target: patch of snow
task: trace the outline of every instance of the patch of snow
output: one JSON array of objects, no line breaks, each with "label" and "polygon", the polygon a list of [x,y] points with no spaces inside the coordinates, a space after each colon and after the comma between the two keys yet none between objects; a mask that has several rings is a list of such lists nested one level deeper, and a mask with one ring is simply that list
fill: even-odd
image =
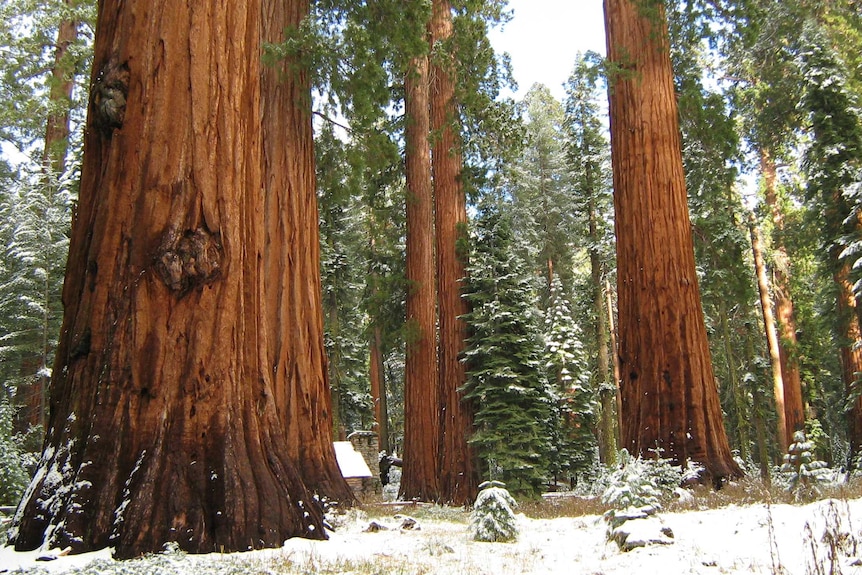
[{"label": "patch of snow", "polygon": [[[605,538],[607,523],[599,516],[532,519],[518,514],[520,538],[512,544],[472,542],[466,523],[423,518],[421,531],[397,529],[370,531],[368,518],[358,511],[324,541],[289,539],[282,548],[244,553],[170,557],[178,573],[281,573],[289,565],[292,572],[346,572],[352,564],[375,566],[379,572],[430,573],[437,575],[515,575],[525,573],[560,575],[600,573],[604,575],[657,574],[665,575],[698,574],[770,575],[777,572],[789,575],[816,573],[812,566],[818,563],[828,570],[829,552],[841,545],[840,568],[845,575],[862,572],[853,565],[862,553],[862,499],[845,501],[827,500],[801,506],[781,504],[773,505],[730,506],[722,509],[662,514],[662,521],[674,533],[674,544],[645,547],[623,552]],[[70,571],[100,558],[99,572],[114,575],[124,572],[143,573],[147,570],[124,571],[125,563],[110,569],[109,549],[93,554],[63,557],[46,563],[36,563],[37,552],[17,553],[8,547],[0,548],[0,569],[47,569],[52,575]],[[833,535],[842,536],[834,546],[828,542]],[[857,545],[845,545],[845,539],[855,541]],[[162,572],[154,566],[150,572]]]}]

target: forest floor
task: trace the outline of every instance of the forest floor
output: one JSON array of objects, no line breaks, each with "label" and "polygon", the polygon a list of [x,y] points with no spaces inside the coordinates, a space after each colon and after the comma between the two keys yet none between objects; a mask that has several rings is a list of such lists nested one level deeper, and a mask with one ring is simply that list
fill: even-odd
[{"label": "forest floor", "polygon": [[[111,559],[109,550],[87,555],[61,557],[49,562],[36,562],[39,553],[17,553],[6,547],[0,549],[0,573],[41,573],[151,575],[268,574],[423,574],[496,575],[532,573],[578,575],[762,574],[815,575],[862,573],[862,494],[844,489],[830,492],[828,498],[804,504],[781,502],[747,484],[716,493],[702,488],[689,500],[670,504],[659,516],[673,534],[672,544],[642,547],[625,553],[606,539],[606,526],[598,501],[573,497],[548,497],[542,502],[523,505],[518,516],[520,535],[515,543],[481,543],[472,541],[468,533],[469,511],[436,506],[367,504],[337,517],[328,541],[290,540],[280,549],[233,554],[191,555],[167,553],[119,563]],[[400,528],[406,515],[417,520],[413,529]],[[368,530],[373,522],[386,529]]]}]

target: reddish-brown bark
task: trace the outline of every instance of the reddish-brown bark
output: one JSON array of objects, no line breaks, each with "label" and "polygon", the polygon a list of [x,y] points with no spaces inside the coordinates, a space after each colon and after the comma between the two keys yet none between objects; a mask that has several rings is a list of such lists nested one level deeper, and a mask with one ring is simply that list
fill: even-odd
[{"label": "reddish-brown bark", "polygon": [[[853,287],[850,278],[850,265],[845,262],[838,266],[833,278],[838,289],[837,303],[838,313],[838,325],[839,333],[843,342],[839,350],[842,366],[842,379],[844,383],[847,396],[850,397],[857,388],[859,375],[862,371],[862,327],[860,323],[858,312],[858,301],[853,291]],[[850,406],[847,412],[847,425],[851,459],[859,456],[862,452],[862,397],[858,397]],[[833,258],[838,259],[835,254],[837,250],[833,250]]]},{"label": "reddish-brown bark", "polygon": [[[52,110],[46,121],[45,142],[43,157],[43,165],[58,175],[64,172],[70,131],[70,116],[69,109],[74,83],[76,61],[72,61],[69,50],[78,35],[78,21],[65,19],[60,22],[55,46],[54,63],[49,80],[49,98],[52,104]],[[73,8],[78,4],[78,0],[65,0],[66,6]]]},{"label": "reddish-brown bark", "polygon": [[52,381],[51,412],[43,460],[14,520],[11,540],[18,549],[31,549],[44,542],[78,552],[112,546],[121,558],[158,550],[171,540],[190,553],[278,546],[289,536],[324,538],[322,511],[313,498],[314,493],[349,497],[349,489],[337,473],[331,442],[322,337],[309,113],[291,109],[308,103],[305,80],[288,75],[275,87],[276,71],[262,68],[261,46],[307,11],[307,3],[268,0],[216,5],[187,2],[134,3],[105,0],[100,5],[80,198],[73,229],[63,298],[66,312]]},{"label": "reddish-brown bark", "polygon": [[776,414],[776,437],[779,449],[779,454],[787,453],[792,437],[787,432],[785,401],[785,388],[781,366],[779,340],[772,309],[772,302],[770,296],[766,268],[763,255],[763,245],[761,235],[753,220],[750,224],[750,233],[752,241],[752,251],[764,325],[772,375]]},{"label": "reddish-brown bark", "polygon": [[451,6],[449,0],[433,0],[429,29],[433,53],[431,71],[432,84],[430,97],[434,186],[439,330],[438,375],[441,419],[439,460],[440,496],[442,502],[464,505],[472,503],[478,491],[478,475],[468,441],[472,432],[473,413],[471,404],[462,400],[459,390],[466,381],[465,368],[460,359],[466,337],[466,326],[461,317],[468,312],[465,300],[461,296],[461,281],[466,275],[464,248],[467,221],[466,198],[461,179],[463,164],[457,128],[458,124],[454,66],[451,56],[438,48],[451,37],[453,28]]},{"label": "reddish-brown bark", "polygon": [[[320,251],[309,77],[307,70],[287,60],[279,66],[262,66],[261,104],[263,147],[263,214],[265,230],[263,312],[265,318],[279,318],[268,322],[269,352],[264,365],[271,369],[276,379],[276,403],[289,436],[285,447],[306,485],[311,486],[322,496],[342,502],[352,501],[352,493],[343,479],[336,463],[332,441],[332,405],[323,339],[322,292],[319,266]],[[285,29],[298,27],[309,11],[309,0],[263,0],[262,5],[261,36],[263,42],[283,43]]]},{"label": "reddish-brown bark", "polygon": [[611,79],[610,114],[618,272],[619,358],[621,371],[622,421],[622,446],[637,454],[648,456],[655,447],[663,448],[663,455],[683,464],[689,459],[701,462],[712,479],[740,476],[742,472],[732,458],[725,433],[700,301],[682,162],[678,116],[667,37],[667,25],[661,3],[649,15],[639,12],[638,3],[630,0],[604,0],[609,60],[617,71]]},{"label": "reddish-brown bark", "polygon": [[778,344],[783,385],[785,433],[787,446],[791,443],[795,431],[804,429],[806,416],[803,399],[801,375],[797,353],[797,328],[793,301],[790,289],[790,259],[784,241],[784,214],[778,200],[776,165],[767,150],[761,150],[761,169],[764,180],[764,189],[766,204],[770,209],[775,232],[773,236],[773,257],[775,264],[773,270],[773,294],[775,309],[775,317],[779,333]]},{"label": "reddish-brown bark", "polygon": [[437,468],[438,447],[437,438],[440,422],[438,407],[436,337],[436,288],[435,281],[433,201],[429,139],[428,56],[420,56],[411,60],[411,65],[405,77],[406,147],[406,167],[407,189],[406,209],[407,239],[406,273],[408,282],[407,307],[407,341],[406,345],[403,466],[400,491],[401,498],[437,502],[439,495]]}]

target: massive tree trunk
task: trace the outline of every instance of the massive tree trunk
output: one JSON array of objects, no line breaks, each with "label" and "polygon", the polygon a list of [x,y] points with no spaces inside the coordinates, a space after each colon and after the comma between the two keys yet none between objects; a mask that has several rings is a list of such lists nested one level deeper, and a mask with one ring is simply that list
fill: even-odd
[{"label": "massive tree trunk", "polygon": [[766,338],[772,376],[776,415],[776,438],[779,449],[779,455],[787,453],[792,437],[787,434],[786,414],[783,375],[781,369],[780,353],[778,336],[772,311],[772,302],[770,296],[761,236],[752,216],[750,224],[750,232],[752,243],[752,250]]},{"label": "massive tree trunk", "polygon": [[459,389],[466,381],[465,368],[460,359],[466,337],[466,326],[461,317],[468,312],[466,303],[461,296],[461,280],[466,276],[465,248],[467,228],[466,196],[461,182],[462,158],[459,138],[454,65],[452,57],[439,47],[450,39],[453,28],[451,6],[449,0],[433,0],[430,33],[433,57],[431,71],[431,128],[435,136],[432,143],[433,158],[439,327],[439,398],[441,415],[440,458],[438,469],[440,477],[440,494],[442,502],[464,505],[474,502],[478,489],[478,474],[471,449],[467,443],[473,431],[473,407],[463,400]]},{"label": "massive tree trunk", "polygon": [[433,202],[430,149],[429,144],[428,57],[422,56],[413,59],[405,78],[406,154],[407,199],[406,203],[407,247],[406,270],[408,285],[407,302],[407,333],[405,369],[404,440],[404,463],[401,481],[401,498],[425,501],[437,501],[439,494],[437,469],[438,445],[437,439],[440,423],[438,407],[436,338],[436,294],[434,256]]},{"label": "massive tree trunk", "polygon": [[292,109],[309,104],[302,79],[289,76],[275,88],[276,70],[264,70],[260,59],[265,25],[278,32],[304,15],[308,3],[265,1],[213,6],[181,2],[132,3],[106,0],[100,4],[80,199],[74,223],[63,299],[66,311],[54,372],[48,433],[42,460],[15,517],[10,540],[20,550],[46,543],[78,552],[112,546],[120,558],[156,551],[171,540],[189,552],[229,551],[280,545],[291,536],[325,538],[322,513],[307,485],[323,495],[350,495],[338,473],[332,449],[323,353],[309,113]]},{"label": "massive tree trunk", "polygon": [[[336,463],[332,439],[332,406],[324,344],[317,199],[309,72],[295,62],[287,61],[275,66],[260,66],[260,49],[258,45],[246,55],[262,74],[261,105],[263,145],[264,238],[263,277],[265,284],[262,303],[267,330],[267,355],[262,358],[275,377],[275,402],[287,432],[286,450],[304,482],[320,495],[335,501],[352,502],[353,496]],[[283,43],[285,29],[296,28],[309,13],[309,0],[262,0],[261,42]]]},{"label": "massive tree trunk", "polygon": [[647,15],[641,3],[630,0],[604,0],[609,60],[618,72],[611,80],[610,114],[618,268],[619,326],[619,354],[622,376],[622,445],[633,453],[648,456],[657,446],[678,465],[689,459],[701,462],[713,480],[742,475],[728,447],[707,338],[696,274],[681,152],[681,145],[663,3],[652,1]]},{"label": "massive tree trunk", "polygon": [[777,179],[776,166],[768,150],[761,150],[761,169],[764,180],[765,200],[770,209],[774,228],[773,245],[773,258],[775,263],[773,271],[773,293],[777,326],[779,333],[778,343],[781,372],[784,389],[785,431],[787,446],[791,443],[795,431],[804,429],[806,416],[802,393],[802,386],[797,349],[798,345],[796,333],[797,329],[793,302],[790,289],[790,259],[784,241],[784,214],[778,200]]}]

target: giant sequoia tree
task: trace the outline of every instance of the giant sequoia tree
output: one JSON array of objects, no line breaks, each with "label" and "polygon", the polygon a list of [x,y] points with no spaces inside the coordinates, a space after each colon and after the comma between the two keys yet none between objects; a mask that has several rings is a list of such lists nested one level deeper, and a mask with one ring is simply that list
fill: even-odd
[{"label": "giant sequoia tree", "polygon": [[49,427],[42,459],[14,520],[9,539],[19,549],[33,549],[44,542],[79,552],[113,545],[121,558],[158,550],[170,540],[191,553],[277,545],[292,536],[324,537],[322,511],[309,487],[332,498],[350,499],[349,490],[338,472],[331,444],[327,383],[324,366],[311,128],[306,75],[291,65],[264,68],[260,56],[263,42],[275,42],[286,27],[296,26],[309,9],[307,0],[210,5],[163,1],[132,3],[107,0],[100,4],[80,199],[73,228],[64,294],[65,316],[51,387]]},{"label": "giant sequoia tree", "polygon": [[691,459],[703,463],[707,473],[715,479],[742,474],[731,455],[725,433],[700,301],[681,152],[681,145],[664,7],[661,1],[604,0],[608,53],[614,74],[611,80],[610,116],[618,270],[620,383],[622,399],[622,446],[644,456],[657,447],[679,464]]},{"label": "giant sequoia tree", "polygon": [[463,505],[470,503],[475,499],[478,489],[478,477],[467,441],[472,431],[472,405],[463,401],[459,389],[465,382],[465,372],[461,357],[465,345],[466,327],[462,317],[468,311],[466,302],[461,296],[461,283],[466,274],[465,253],[467,215],[465,191],[462,180],[463,159],[458,131],[458,103],[456,99],[456,82],[454,61],[444,45],[451,41],[453,32],[452,9],[449,0],[434,0],[429,28],[432,51],[431,82],[430,100],[432,139],[437,271],[437,290],[439,333],[438,366],[438,397],[440,413],[440,445],[438,469],[442,501]]},{"label": "giant sequoia tree", "polygon": [[437,501],[439,493],[437,463],[439,448],[437,439],[440,426],[437,384],[436,286],[435,279],[433,202],[429,137],[430,123],[428,100],[428,56],[423,55],[413,58],[405,78],[405,140],[406,144],[405,157],[407,191],[406,212],[406,273],[408,284],[406,307],[408,331],[405,362],[404,405],[405,412],[404,447],[405,461],[401,484],[401,498]]}]

